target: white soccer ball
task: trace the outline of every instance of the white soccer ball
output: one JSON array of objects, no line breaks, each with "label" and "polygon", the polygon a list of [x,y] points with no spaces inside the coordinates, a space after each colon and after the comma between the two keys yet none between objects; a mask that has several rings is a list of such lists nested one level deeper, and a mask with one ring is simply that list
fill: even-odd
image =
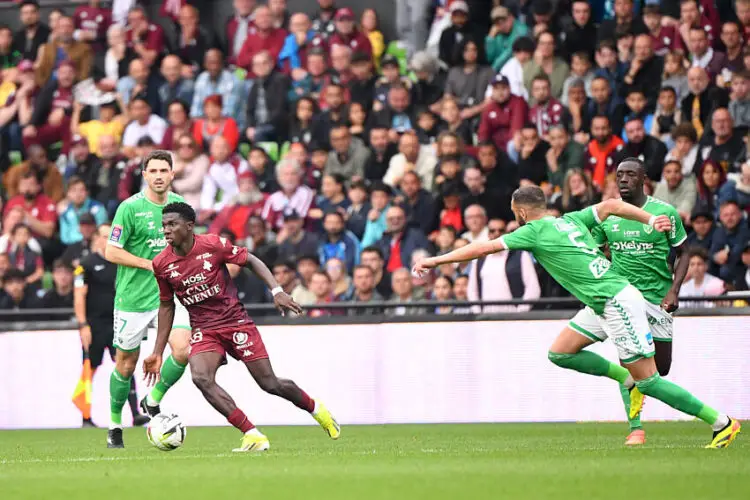
[{"label": "white soccer ball", "polygon": [[160,450],[165,451],[171,451],[181,447],[186,436],[186,428],[183,424],[179,416],[172,414],[159,414],[151,419],[147,427],[147,437],[150,443]]}]

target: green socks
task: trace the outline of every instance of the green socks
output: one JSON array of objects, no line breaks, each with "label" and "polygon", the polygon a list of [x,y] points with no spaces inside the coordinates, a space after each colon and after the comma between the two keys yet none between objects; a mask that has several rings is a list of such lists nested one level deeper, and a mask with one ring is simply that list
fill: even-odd
[{"label": "green socks", "polygon": [[630,392],[628,388],[624,385],[620,383],[619,387],[625,408],[625,413],[629,423],[630,431],[633,431],[638,429],[642,429],[642,426],[640,418],[640,413],[636,418],[632,419],[629,418],[630,410]]},{"label": "green socks", "polygon": [[630,378],[630,374],[628,370],[620,365],[611,362],[595,353],[583,350],[575,354],[564,354],[549,352],[548,357],[551,362],[563,368],[570,369],[583,373],[598,376],[604,376],[614,380],[622,384],[627,384]]},{"label": "green socks", "polygon": [[179,363],[170,355],[163,363],[160,373],[160,379],[149,394],[148,401],[149,405],[156,405],[160,403],[168,389],[178,381],[183,374],[187,366]]},{"label": "green socks", "polygon": [[111,421],[111,427],[120,427],[122,424],[122,411],[124,406],[127,401],[131,386],[131,377],[126,378],[119,374],[116,369],[113,369],[110,378],[110,399]]},{"label": "green socks", "polygon": [[710,425],[714,426],[717,422],[720,416],[719,412],[703,403],[686,390],[670,381],[663,379],[658,373],[646,379],[636,382],[637,387],[643,394],[659,400],[671,407],[689,415],[697,417]]}]

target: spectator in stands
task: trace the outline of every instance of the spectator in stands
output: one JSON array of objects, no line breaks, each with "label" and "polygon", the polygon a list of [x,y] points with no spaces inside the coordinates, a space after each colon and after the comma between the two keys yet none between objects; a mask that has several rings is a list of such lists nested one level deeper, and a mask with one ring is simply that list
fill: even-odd
[{"label": "spectator in stands", "polygon": [[469,242],[480,241],[484,241],[488,239],[488,232],[487,223],[488,219],[486,209],[480,205],[470,205],[464,209],[464,219],[467,231],[460,236]]},{"label": "spectator in stands", "polygon": [[630,157],[638,158],[644,162],[646,174],[651,181],[656,182],[660,181],[662,177],[662,171],[664,167],[664,159],[667,154],[667,148],[659,139],[647,134],[643,121],[641,117],[636,116],[631,118],[625,123],[624,131],[628,140],[620,150],[614,153],[614,161],[617,166],[624,159]]},{"label": "spectator in stands", "polygon": [[718,194],[720,189],[726,181],[726,172],[715,162],[711,160],[706,160],[701,166],[698,172],[697,177],[698,196],[697,203],[707,208],[713,212],[716,219],[718,217],[719,209]]},{"label": "spectator in stands", "polygon": [[114,217],[115,211],[119,203],[118,194],[118,184],[122,173],[126,170],[127,158],[121,155],[115,138],[110,135],[104,135],[99,137],[99,156],[101,161],[98,174],[96,185],[91,191],[92,197],[101,203],[105,206],[109,215],[110,219]]},{"label": "spectator in stands", "polygon": [[350,203],[346,195],[345,185],[346,177],[339,174],[333,174],[331,175],[325,175],[322,180],[320,188],[320,194],[316,199],[316,207],[315,212],[311,211],[309,215],[314,218],[320,218],[326,213],[330,211],[337,211],[344,214]]},{"label": "spectator in stands", "polygon": [[463,177],[463,183],[467,189],[461,196],[461,202],[460,207],[462,211],[472,205],[481,205],[487,212],[490,217],[494,217],[500,214],[504,213],[499,204],[503,201],[503,197],[494,192],[487,189],[486,184],[486,177],[479,167],[472,166],[464,170]]},{"label": "spectator in stands", "polygon": [[571,73],[566,79],[563,85],[563,89],[560,101],[565,106],[569,106],[571,88],[582,88],[583,92],[583,98],[591,94],[591,83],[595,77],[590,57],[586,52],[580,52],[572,55],[571,60]]},{"label": "spectator in stands", "polygon": [[309,293],[301,283],[296,274],[294,263],[285,261],[278,261],[271,265],[274,277],[285,292],[292,296],[296,301],[302,294],[309,297]]},{"label": "spectator in stands", "polygon": [[256,8],[254,12],[254,23],[255,29],[250,31],[237,57],[236,65],[248,71],[248,78],[255,78],[258,70],[255,66],[254,60],[256,55],[262,52],[267,53],[270,60],[271,69],[275,66],[284,44],[287,33],[284,29],[277,28],[273,26],[273,21],[270,10],[267,6],[261,5]]},{"label": "spectator in stands", "polygon": [[[260,217],[256,215],[252,215],[247,219],[246,226],[246,231],[247,237],[244,241],[244,246],[268,266],[272,266],[274,262],[278,262],[279,256],[278,248],[273,239],[273,233],[269,231],[266,222]],[[293,269],[293,265],[288,266]]]},{"label": "spectator in stands", "polygon": [[436,206],[435,201],[428,191],[422,188],[420,177],[413,170],[404,174],[399,185],[401,196],[395,200],[405,211],[407,215],[408,225],[421,228],[426,234],[430,234],[435,228],[435,220]]},{"label": "spectator in stands", "polygon": [[743,40],[741,24],[734,20],[728,20],[722,24],[720,37],[725,49],[726,60],[725,67],[734,74],[745,70],[743,59]]},{"label": "spectator in stands", "polygon": [[169,106],[176,101],[191,103],[193,99],[194,82],[192,79],[192,66],[188,66],[190,68],[190,78],[183,77],[182,62],[178,56],[174,55],[168,55],[162,60],[161,69],[161,74],[165,81],[159,86],[158,91],[159,98],[161,105],[160,115],[163,117],[169,117]]},{"label": "spectator in stands", "polygon": [[224,60],[222,52],[217,49],[211,49],[206,52],[204,59],[204,71],[196,79],[190,113],[191,118],[198,118],[203,117],[203,103],[208,96],[217,94],[222,96],[222,116],[233,117],[239,124],[242,108],[241,104],[243,88],[243,84],[237,80],[232,72],[224,68]]},{"label": "spectator in stands", "polygon": [[227,46],[225,52],[226,53],[230,64],[236,64],[238,56],[249,34],[253,30],[254,15],[254,11],[256,4],[256,0],[233,0],[234,15],[228,20],[226,24]]},{"label": "spectator in stands", "polygon": [[92,68],[93,60],[93,54],[90,47],[87,43],[74,40],[75,29],[73,19],[67,16],[63,16],[59,19],[51,39],[40,47],[36,65],[36,79],[39,86],[44,86],[53,75],[63,61],[68,61],[72,63],[76,82],[88,78]]},{"label": "spectator in stands", "polygon": [[445,80],[446,74],[440,69],[440,61],[433,55],[425,51],[419,51],[413,55],[410,61],[410,67],[416,77],[416,81],[413,87],[414,105],[421,108],[427,108],[434,113],[438,112],[440,108],[440,101],[444,94]]},{"label": "spectator in stands", "polygon": [[664,164],[663,181],[656,186],[654,193],[654,197],[664,201],[675,207],[683,222],[688,223],[696,201],[696,195],[697,191],[693,175],[683,176],[682,169],[680,163],[676,161],[671,161]]},{"label": "spectator in stands", "polygon": [[698,204],[691,215],[692,232],[688,236],[686,241],[688,248],[699,247],[708,252],[711,247],[713,238],[716,228],[714,224],[714,220],[713,213]]},{"label": "spectator in stands", "polygon": [[341,259],[335,258],[330,258],[323,267],[331,279],[333,288],[332,291],[335,301],[342,301],[349,300],[353,291],[352,280],[347,274],[345,265]]},{"label": "spectator in stands", "polygon": [[625,113],[624,104],[613,92],[612,88],[607,78],[603,76],[597,76],[592,80],[591,87],[592,98],[588,103],[585,108],[583,119],[582,130],[588,134],[591,132],[591,123],[596,116],[606,116],[610,117],[610,121],[614,128],[614,135],[620,136]]},{"label": "spectator in stands", "polygon": [[37,0],[23,0],[20,4],[20,20],[23,27],[13,35],[13,40],[12,51],[21,53],[21,59],[34,61],[37,57],[40,47],[44,44],[48,42],[51,34],[50,30],[44,23],[40,22],[39,4]]},{"label": "spectator in stands", "polygon": [[123,152],[127,157],[132,158],[136,155],[135,148],[141,139],[147,137],[155,144],[161,144],[168,126],[165,120],[157,115],[152,113],[152,108],[145,96],[137,95],[131,101],[129,105],[129,116],[132,120],[127,126],[124,131],[122,140]]},{"label": "spectator in stands", "polygon": [[218,213],[209,227],[208,233],[218,234],[223,229],[227,229],[233,233],[237,239],[244,240],[248,235],[248,231],[247,222],[250,217],[259,216],[262,212],[267,196],[259,190],[251,175],[241,175],[237,183],[238,193],[227,202],[225,207]]},{"label": "spectator in stands", "polygon": [[67,263],[61,259],[54,261],[52,274],[53,282],[53,288],[45,292],[39,301],[39,306],[44,308],[68,309],[73,307],[73,268]]},{"label": "spectator in stands", "polygon": [[41,254],[29,245],[32,238],[31,228],[26,223],[18,223],[12,229],[10,235],[10,242],[8,254],[10,266],[21,271],[25,280],[26,285],[28,290],[36,290],[41,286],[41,282],[44,272],[44,263]]},{"label": "spectator in stands", "polygon": [[564,125],[560,124],[550,127],[548,134],[550,147],[545,154],[547,165],[547,181],[554,187],[561,189],[563,186],[565,176],[568,171],[573,168],[579,168],[583,164],[584,154],[584,149],[582,145],[576,141],[571,140],[568,130]]},{"label": "spectator in stands", "polygon": [[634,56],[630,63],[628,70],[624,77],[623,93],[627,95],[628,91],[632,89],[640,89],[645,95],[649,109],[655,108],[660,86],[653,83],[660,82],[663,69],[663,60],[654,54],[653,47],[653,41],[650,35],[644,33],[637,36],[634,43]]},{"label": "spectator in stands", "polygon": [[[42,187],[43,193],[55,202],[63,198],[63,178],[55,164],[49,161],[44,149],[41,145],[35,144],[27,148],[28,160],[20,164],[13,167],[4,174],[2,183],[10,200],[18,194],[22,194],[25,192],[20,188],[24,178],[28,175],[32,175]],[[36,195],[36,191],[32,194]]]},{"label": "spectator in stands", "polygon": [[280,190],[272,194],[268,199],[264,207],[262,215],[263,219],[267,221],[272,229],[280,229],[283,225],[283,213],[288,208],[296,210],[301,217],[307,218],[308,212],[313,206],[315,193],[310,187],[301,184],[302,178],[302,168],[296,160],[290,159],[283,159],[276,166],[276,172],[277,180]]},{"label": "spectator in stands", "polygon": [[61,155],[58,159],[57,167],[63,171],[65,181],[68,182],[72,176],[76,176],[82,179],[88,189],[93,189],[98,175],[99,159],[89,151],[88,143],[85,138],[79,135],[74,135],[71,144],[71,150],[67,157]]},{"label": "spectator in stands", "polygon": [[[350,301],[356,303],[382,302],[384,299],[375,289],[374,273],[370,267],[362,264],[355,266],[353,273],[353,292]],[[365,308],[351,308],[347,311],[349,316],[365,316],[383,314],[382,307],[367,307]]]},{"label": "spectator in stands", "polygon": [[663,9],[657,4],[648,4],[643,7],[643,20],[648,30],[648,34],[652,41],[654,53],[658,56],[663,57],[672,50],[676,50],[679,46],[679,42],[680,36],[676,27],[671,23],[669,18],[665,19]]},{"label": "spectator in stands", "polygon": [[143,161],[150,153],[157,149],[156,144],[150,136],[145,136],[139,139],[134,150],[134,157],[128,161],[124,171],[121,173],[117,190],[119,200],[123,201],[132,196],[142,191],[145,187],[145,183],[142,175],[143,169]]},{"label": "spectator in stands", "polygon": [[372,8],[367,8],[362,11],[360,19],[359,28],[362,34],[366,36],[372,48],[372,61],[375,68],[379,69],[381,58],[385,50],[385,43],[383,35],[380,29],[380,24],[376,10]]},{"label": "spectator in stands", "polygon": [[315,102],[311,97],[304,96],[296,101],[294,116],[290,121],[289,130],[289,138],[291,143],[298,143],[307,149],[312,143],[313,138],[312,133],[313,118],[316,113],[317,106]]},{"label": "spectator in stands", "polygon": [[387,105],[383,109],[372,115],[372,126],[383,126],[389,128],[389,140],[392,142],[398,142],[400,135],[408,131],[414,130],[417,124],[411,103],[411,95],[409,89],[400,84],[392,85],[388,93]]},{"label": "spectator in stands", "polygon": [[386,266],[386,271],[391,272],[401,267],[407,267],[410,262],[410,257],[416,249],[420,248],[425,249],[429,247],[429,243],[424,234],[419,228],[407,227],[406,220],[406,215],[403,208],[394,205],[389,208],[386,213],[386,217],[387,227],[383,237],[377,242],[377,246],[381,249]]},{"label": "spectator in stands", "polygon": [[472,38],[467,38],[460,43],[460,56],[456,63],[449,71],[445,87],[445,93],[456,98],[461,106],[461,118],[468,121],[481,114],[487,104],[484,96],[487,88],[494,77],[493,68],[486,66],[481,53],[481,45]]},{"label": "spectator in stands", "polygon": [[731,81],[731,87],[730,100],[728,108],[735,127],[741,130],[744,134],[750,126],[750,73],[743,71],[732,74]]},{"label": "spectator in stands", "polygon": [[554,207],[562,214],[571,212],[581,210],[598,202],[599,198],[589,177],[579,168],[574,168],[567,172],[563,186],[562,193],[556,200]]},{"label": "spectator in stands", "polygon": [[164,30],[157,24],[151,23],[148,19],[144,8],[140,6],[136,6],[131,8],[127,15],[126,41],[128,46],[132,48],[144,61],[147,66],[153,66],[164,52],[165,46]]},{"label": "spectator in stands", "polygon": [[492,25],[488,35],[485,40],[485,45],[488,62],[495,72],[499,72],[512,56],[512,47],[514,42],[519,38],[527,35],[528,31],[528,27],[522,22],[516,19],[515,15],[506,7],[502,6],[498,6],[493,8],[490,14]]},{"label": "spectator in stands", "polygon": [[729,173],[727,176],[727,182],[719,189],[718,199],[720,204],[726,201],[735,200],[742,209],[747,212],[750,208],[750,162],[747,161],[742,164],[740,173]]},{"label": "spectator in stands", "polygon": [[704,129],[708,122],[708,119],[715,106],[715,102],[714,95],[719,94],[716,92],[711,92],[709,77],[705,70],[699,67],[692,67],[688,72],[688,86],[689,92],[684,98],[681,103],[681,110],[683,119],[694,126],[699,140],[703,135]]},{"label": "spectator in stands", "polygon": [[390,298],[393,293],[391,285],[391,273],[385,270],[385,263],[383,254],[380,248],[376,246],[369,246],[362,249],[360,256],[360,260],[361,264],[369,267],[373,272],[374,277],[375,289],[379,295],[385,299]]},{"label": "spectator in stands", "polygon": [[750,290],[750,244],[747,244],[743,251],[741,259],[742,263],[746,270],[745,274],[739,278],[735,282],[735,286],[742,290]]},{"label": "spectator in stands", "polygon": [[[680,296],[691,297],[714,296],[722,295],[726,289],[726,285],[720,278],[708,273],[709,267],[709,255],[704,248],[692,248],[688,255],[689,261],[689,265],[686,280],[683,284],[680,290]],[[680,307],[686,308],[695,307],[715,307],[715,303],[706,301],[697,302],[691,301],[680,301]]]},{"label": "spectator in stands", "polygon": [[562,49],[566,54],[571,55],[580,52],[588,53],[590,58],[594,58],[594,42],[597,37],[597,33],[596,26],[591,14],[591,7],[588,1],[584,0],[573,0],[571,3],[571,17],[564,28],[562,39],[563,43]]},{"label": "spectator in stands", "polygon": [[641,18],[637,16],[634,9],[633,0],[614,0],[614,18],[603,21],[599,27],[598,36],[599,41],[606,40],[614,40],[617,32],[624,32],[632,34],[637,34],[648,33],[648,29],[643,22]]},{"label": "spectator in stands", "polygon": [[[462,0],[452,1],[449,7],[451,24],[444,29],[440,37],[439,46],[439,57],[443,64],[449,67],[462,64],[462,46],[465,41],[470,39],[478,42],[479,40],[475,32],[475,28],[468,22],[469,18],[469,8],[466,2]],[[415,50],[421,50],[421,47],[416,47]],[[422,46],[425,42],[421,42]]]},{"label": "spectator in stands", "polygon": [[314,294],[315,298],[306,309],[306,315],[309,317],[326,317],[337,315],[337,310],[316,308],[315,305],[321,305],[328,304],[334,301],[334,297],[332,292],[333,286],[331,279],[327,273],[320,271],[315,271],[311,277],[309,290]]},{"label": "spectator in stands", "polygon": [[108,219],[106,211],[103,205],[89,197],[89,192],[83,179],[74,176],[69,179],[66,198],[60,205],[60,216],[59,220],[60,238],[63,244],[67,246],[81,241],[83,237],[80,230],[79,223],[80,217],[86,213],[91,214],[95,219],[97,225],[104,224]]},{"label": "spectator in stands", "polygon": [[276,237],[276,242],[279,247],[279,254],[281,258],[296,262],[303,256],[316,255],[318,250],[319,241],[316,233],[304,230],[304,220],[294,209],[287,211],[284,215],[284,225],[278,233]]},{"label": "spectator in stands", "polygon": [[369,160],[370,152],[364,144],[359,138],[352,137],[348,127],[343,124],[338,124],[331,129],[330,134],[330,142],[333,148],[328,157],[324,171],[325,175],[339,174],[352,181],[364,179],[366,165]]},{"label": "spectator in stands", "polygon": [[286,36],[284,44],[278,58],[278,68],[292,75],[293,78],[307,67],[307,55],[309,50],[314,47],[318,47],[322,44],[322,39],[316,36],[314,31],[311,28],[311,22],[309,18],[305,13],[298,12],[291,15],[289,25],[291,33]]},{"label": "spectator in stands", "polygon": [[355,24],[355,19],[354,12],[347,7],[337,9],[334,17],[335,31],[330,37],[329,42],[331,48],[336,45],[344,45],[349,47],[352,52],[361,52],[366,54],[372,58],[372,47],[367,36],[358,30]]},{"label": "spectator in stands", "polygon": [[536,125],[527,122],[522,129],[513,144],[513,148],[509,152],[512,158],[516,155],[518,163],[519,178],[533,183],[539,185],[547,181],[547,167],[546,154],[550,147],[548,143],[540,138]]},{"label": "spectator in stands", "polygon": [[[443,121],[435,126],[433,130],[439,131],[442,136],[445,132],[453,134],[461,139],[466,144],[473,144],[474,127],[471,126],[471,122],[462,118],[460,105],[457,99],[452,96],[447,95],[443,97],[440,108],[440,117]],[[431,137],[426,140],[421,142],[424,144],[428,144],[433,142],[435,138]],[[424,130],[421,134],[428,135]]]},{"label": "spectator in stands", "polygon": [[[559,99],[562,95],[563,85],[569,74],[569,67],[567,63],[555,55],[555,39],[553,35],[547,31],[537,36],[537,47],[533,58],[525,64],[523,68],[524,84],[527,90],[531,93],[532,89],[532,82],[537,75],[544,74],[549,78],[551,91],[552,96]],[[533,99],[529,104],[534,104]]]},{"label": "spectator in stands", "polygon": [[668,86],[674,88],[677,94],[678,106],[690,91],[688,83],[687,71],[686,67],[688,63],[685,60],[683,53],[680,51],[670,51],[664,58],[664,70],[661,76],[661,86],[664,87]]},{"label": "spectator in stands", "polygon": [[[441,275],[436,278],[433,286],[432,295],[432,299],[437,302],[445,302],[454,300],[453,289],[454,283],[453,278],[447,275]],[[436,306],[432,311],[434,314],[439,315],[452,314],[453,310],[453,306]]]},{"label": "spectator in stands", "polygon": [[[8,210],[4,213],[2,221],[2,236],[0,236],[0,255],[6,255],[13,247],[12,239],[11,237],[13,228],[18,224],[23,222],[25,217],[24,210],[19,206],[15,206]],[[32,236],[29,241],[28,244],[31,249],[37,253],[41,253],[41,246],[37,240]]]},{"label": "spectator in stands", "polygon": [[[393,291],[393,295],[389,301],[401,304],[415,301],[414,290],[411,274],[409,270],[405,268],[401,268],[395,270],[391,275],[391,286]],[[421,315],[427,312],[423,307],[406,306],[398,305],[385,310],[387,315],[398,316]]]},{"label": "spectator in stands", "polygon": [[410,171],[414,171],[419,175],[423,185],[431,187],[433,184],[433,178],[437,161],[431,147],[429,146],[420,145],[417,135],[413,131],[409,131],[402,134],[399,139],[399,153],[391,158],[388,169],[383,178],[383,182],[392,187],[398,186],[405,172]]},{"label": "spectator in stands", "polygon": [[70,144],[71,126],[70,119],[73,108],[73,94],[72,89],[75,77],[73,62],[63,61],[58,65],[56,81],[51,82],[42,89],[34,100],[33,112],[28,125],[23,128],[23,143],[26,150],[33,144],[50,145],[62,140],[62,152],[67,154]]},{"label": "spectator in stands", "polygon": [[665,158],[665,162],[670,161],[679,161],[682,166],[682,174],[686,176],[699,171],[702,164],[697,143],[697,135],[695,129],[691,123],[681,123],[673,128],[672,133],[672,139],[674,146],[669,152]]},{"label": "spectator in stands", "polygon": [[327,108],[315,117],[312,127],[312,142],[330,151],[330,132],[334,125],[347,123],[348,117],[344,93],[344,87],[336,82],[330,82],[325,87],[323,93]]},{"label": "spectator in stands", "polygon": [[391,206],[393,192],[389,186],[380,181],[374,181],[370,188],[370,204],[371,208],[367,214],[367,220],[362,238],[362,246],[367,247],[373,245],[381,238],[387,227],[386,216],[387,209]]},{"label": "spectator in stands", "polygon": [[300,256],[299,261],[291,261],[296,263],[296,270],[299,281],[299,286],[295,289],[293,298],[299,303],[303,305],[307,305],[312,304],[316,301],[316,297],[310,288],[310,285],[313,273],[317,271],[320,265],[317,256],[313,254]]},{"label": "spectator in stands", "polygon": [[701,152],[704,160],[712,160],[717,162],[725,172],[733,171],[735,161],[740,155],[745,147],[742,135],[735,132],[731,115],[728,109],[724,107],[719,107],[713,111],[711,119],[711,128],[712,134],[708,135],[701,141],[703,146]]},{"label": "spectator in stands", "polygon": [[[262,192],[267,193],[272,193],[279,189],[276,181],[274,169],[274,164],[270,159],[266,150],[261,147],[256,145],[251,148],[247,158],[251,173],[254,178],[255,183]],[[304,162],[306,157],[302,156],[299,161]]]},{"label": "spectator in stands", "polygon": [[605,177],[613,171],[616,167],[612,158],[613,154],[622,149],[624,145],[623,141],[615,135],[613,135],[609,117],[605,115],[601,115],[593,117],[591,125],[591,133],[593,137],[586,149],[584,164],[584,169],[591,177],[593,183],[600,189],[604,187]]},{"label": "spectator in stands", "polygon": [[186,133],[178,138],[174,143],[174,163],[173,168],[174,178],[172,184],[172,189],[183,197],[187,203],[194,207],[199,207],[203,182],[208,172],[210,164],[208,156],[201,150],[193,137]]},{"label": "spectator in stands", "polygon": [[128,75],[130,63],[138,57],[137,53],[133,49],[127,45],[125,28],[117,24],[112,24],[107,31],[107,43],[108,47],[104,57],[104,79],[99,82],[100,88],[115,89],[118,80]]},{"label": "spectator in stands", "polygon": [[384,125],[376,125],[369,129],[369,144],[370,154],[368,160],[365,166],[365,178],[369,181],[382,180],[386,173],[391,160],[398,152],[398,147],[389,141],[388,136],[388,128]]},{"label": "spectator in stands", "polygon": [[378,77],[374,74],[372,60],[365,54],[361,52],[354,52],[351,61],[351,77],[347,85],[350,98],[350,104],[359,104],[366,113],[370,111],[373,105],[373,97]]},{"label": "spectator in stands", "polygon": [[531,90],[531,95],[535,105],[529,109],[528,118],[531,123],[535,125],[539,136],[546,138],[549,128],[554,125],[563,124],[567,125],[570,121],[570,118],[566,108],[560,101],[551,96],[550,79],[544,74],[538,74],[532,79]]},{"label": "spectator in stands", "polygon": [[332,258],[336,258],[344,262],[348,271],[351,271],[359,262],[360,244],[356,237],[349,231],[345,227],[345,221],[343,215],[338,212],[329,212],[324,215],[323,222],[323,226],[325,233],[323,239],[319,244],[317,252],[322,266],[325,266],[327,261]]},{"label": "spectator in stands", "polygon": [[193,5],[184,5],[179,9],[178,22],[179,27],[177,39],[170,49],[170,53],[179,57],[181,64],[181,71],[182,76],[188,79],[193,79],[198,73],[202,64],[204,55],[208,49],[218,47],[213,35],[199,26],[198,11]]},{"label": "spectator in stands", "polygon": [[509,79],[499,73],[492,81],[492,88],[491,99],[481,116],[477,136],[479,141],[492,141],[498,149],[505,150],[508,143],[516,133],[520,132],[528,113],[528,106],[523,98],[512,94]]},{"label": "spectator in stands", "polygon": [[200,198],[200,220],[205,221],[211,219],[226,206],[227,202],[237,195],[239,178],[250,175],[248,163],[240,156],[232,151],[230,143],[222,136],[217,136],[212,140],[210,149],[211,161],[207,174],[203,182]]},{"label": "spectator in stands", "polygon": [[371,101],[375,100],[372,105],[374,111],[381,111],[387,104],[389,89],[395,85],[405,86],[413,98],[412,81],[408,78],[401,75],[401,70],[400,63],[396,57],[392,55],[386,55],[382,61],[381,67],[382,76],[377,80],[373,92],[374,100],[371,95]]},{"label": "spectator in stands", "polygon": [[304,67],[292,72],[292,83],[287,98],[290,103],[294,103],[303,98],[309,99],[313,101],[318,108],[318,102],[322,103],[326,101],[325,97],[322,93],[327,87],[332,80],[330,71],[327,65],[326,54],[325,50],[319,46],[315,46],[306,55],[306,62]]},{"label": "spectator in stands", "polygon": [[27,292],[25,288],[25,279],[22,271],[15,269],[9,269],[5,274],[3,281],[3,292],[0,296],[0,309],[9,310],[29,309],[36,307],[36,301],[32,291]]},{"label": "spectator in stands", "polygon": [[79,101],[74,101],[73,106],[73,114],[71,120],[71,131],[74,135],[73,142],[76,143],[76,135],[83,136],[88,143],[88,148],[93,155],[99,154],[98,142],[100,137],[104,135],[109,135],[115,137],[118,142],[121,140],[127,120],[126,115],[118,115],[118,105],[115,101],[102,103],[99,107],[99,119],[90,120],[84,123],[80,123],[80,119],[83,107]]},{"label": "spectator in stands", "polygon": [[674,144],[670,134],[675,127],[681,124],[682,120],[682,115],[677,106],[677,95],[674,87],[663,86],[659,91],[656,110],[654,114],[651,129],[648,131],[650,135],[661,141],[670,149]]},{"label": "spectator in stands", "polygon": [[5,70],[17,67],[18,63],[20,63],[22,55],[20,51],[14,50],[12,46],[13,42],[13,35],[11,29],[6,25],[0,25],[0,70]]},{"label": "spectator in stands", "polygon": [[78,225],[81,236],[81,240],[68,246],[61,257],[62,261],[74,268],[77,267],[81,259],[90,253],[91,249],[91,241],[97,230],[97,221],[91,213],[85,211],[78,219]]},{"label": "spectator in stands", "polygon": [[750,229],[736,201],[729,200],[720,206],[719,219],[721,224],[717,229],[713,237],[710,253],[714,268],[717,272],[717,276],[726,282],[731,283],[744,276],[745,272],[741,258],[744,250],[750,240]]},{"label": "spectator in stands", "polygon": [[193,121],[192,134],[199,150],[208,151],[211,149],[211,144],[215,138],[221,137],[227,141],[230,151],[235,151],[239,142],[240,134],[237,123],[233,118],[222,115],[223,104],[221,95],[217,94],[206,98],[203,107],[203,118],[199,118]]},{"label": "spectator in stands", "polygon": [[708,73],[709,79],[713,81],[725,66],[726,62],[726,57],[724,53],[715,51],[710,45],[707,32],[700,26],[692,26],[689,31],[688,46],[693,67],[699,67],[703,69]]}]

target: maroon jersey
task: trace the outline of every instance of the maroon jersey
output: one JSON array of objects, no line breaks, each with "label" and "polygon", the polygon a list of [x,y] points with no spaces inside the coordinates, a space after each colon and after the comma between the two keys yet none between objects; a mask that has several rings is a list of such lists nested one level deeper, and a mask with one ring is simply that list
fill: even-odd
[{"label": "maroon jersey", "polygon": [[106,41],[107,30],[112,23],[111,10],[99,7],[92,7],[88,5],[83,5],[76,8],[74,15],[75,29],[96,32],[97,41]]},{"label": "maroon jersey", "polygon": [[71,88],[66,88],[58,87],[53,94],[53,98],[50,111],[54,111],[56,109],[63,109],[67,113],[72,112],[73,100],[73,94]]},{"label": "maroon jersey", "polygon": [[166,247],[153,261],[154,272],[159,288],[161,301],[170,301],[175,294],[188,311],[192,329],[215,330],[225,328],[235,328],[239,325],[253,323],[237,297],[237,291],[225,265],[229,263],[244,266],[248,259],[248,252],[246,248],[234,246],[222,236],[209,235],[194,235],[195,243],[191,251],[185,256],[176,255],[171,245]]}]

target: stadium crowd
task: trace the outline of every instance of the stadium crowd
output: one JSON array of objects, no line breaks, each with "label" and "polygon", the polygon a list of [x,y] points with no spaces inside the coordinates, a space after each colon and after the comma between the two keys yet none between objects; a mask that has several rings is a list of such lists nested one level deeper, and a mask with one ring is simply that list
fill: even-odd
[{"label": "stadium crowd", "polygon": [[[417,256],[446,252],[478,239],[495,238],[518,227],[510,210],[510,195],[519,185],[536,184],[544,188],[551,213],[564,214],[619,195],[613,172],[621,159],[637,156],[647,165],[647,192],[676,206],[690,236],[690,270],[682,295],[713,295],[750,288],[750,166],[747,140],[750,123],[750,0],[715,3],[709,0],[493,0],[396,0],[398,40],[385,41],[373,8],[356,15],[343,1],[319,0],[316,13],[289,12],[285,0],[233,0],[234,14],[219,34],[201,24],[198,10],[183,0],[164,0],[158,21],[133,1],[114,1],[114,10],[95,0],[53,12],[43,20],[36,0],[18,1],[21,30],[0,26],[0,168],[3,174],[3,212],[0,242],[1,308],[72,307],[73,268],[86,253],[97,226],[111,220],[119,203],[142,189],[141,159],[158,147],[174,152],[175,190],[198,211],[200,226],[248,247],[271,268],[278,282],[313,316],[345,314],[315,306],[338,301],[393,301],[394,307],[351,309],[348,314],[462,313],[470,308],[404,306],[412,300],[498,300],[566,296],[526,252],[505,252],[416,279],[408,270]],[[245,303],[272,301],[261,282],[245,269],[233,278]],[[494,306],[491,311],[527,310],[529,306]]]}]

